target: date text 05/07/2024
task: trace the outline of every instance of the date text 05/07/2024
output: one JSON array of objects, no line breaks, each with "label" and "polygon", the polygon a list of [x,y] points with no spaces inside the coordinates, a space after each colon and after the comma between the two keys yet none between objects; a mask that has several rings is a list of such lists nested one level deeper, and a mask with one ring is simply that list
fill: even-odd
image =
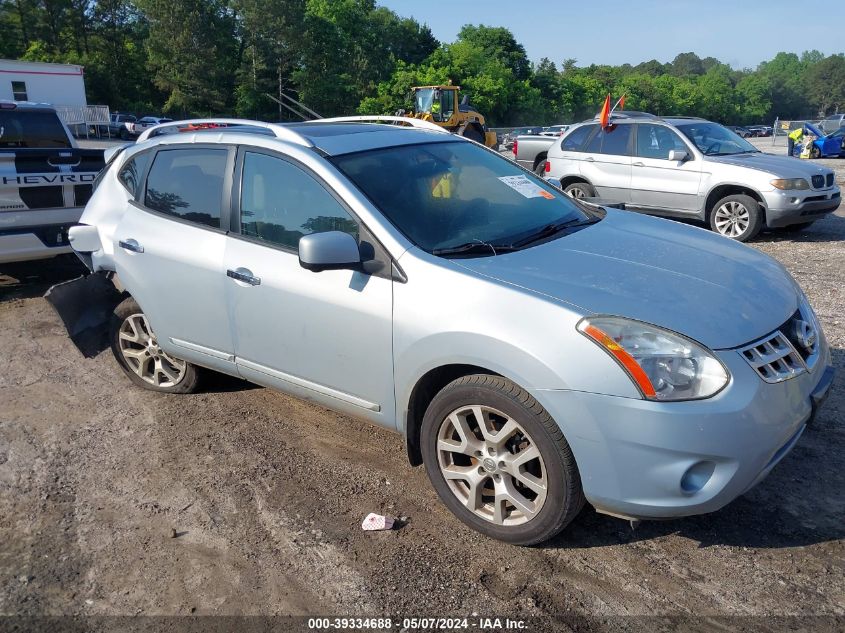
[{"label": "date text 05/07/2024", "polygon": [[507,630],[527,630],[527,624],[524,620],[507,618],[491,617],[463,617],[459,618],[417,617],[398,618],[382,617],[367,618],[363,617],[342,617],[334,618],[330,617],[322,618],[308,618],[307,627],[311,631],[348,630],[391,631],[395,629],[402,631],[433,631],[476,630],[490,631]]}]

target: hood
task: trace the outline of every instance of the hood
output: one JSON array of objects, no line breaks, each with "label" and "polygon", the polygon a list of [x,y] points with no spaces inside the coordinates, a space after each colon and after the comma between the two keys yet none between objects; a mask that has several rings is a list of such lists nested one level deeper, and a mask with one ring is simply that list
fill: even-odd
[{"label": "hood", "polygon": [[729,156],[706,156],[707,161],[752,169],[770,174],[775,178],[789,178],[804,177],[808,179],[813,175],[824,174],[831,172],[830,168],[825,168],[808,161],[786,156],[761,153],[738,154]]},{"label": "hood", "polygon": [[812,134],[820,138],[821,138],[827,135],[817,127],[810,123],[805,123],[804,128]]},{"label": "hood", "polygon": [[756,250],[704,230],[671,221],[608,209],[605,219],[580,231],[522,251],[497,256],[451,261],[478,274],[574,305],[585,313],[615,315],[640,320],[681,333],[713,349],[733,348],[757,339],[781,326],[798,308],[798,294],[795,282],[778,262]]}]

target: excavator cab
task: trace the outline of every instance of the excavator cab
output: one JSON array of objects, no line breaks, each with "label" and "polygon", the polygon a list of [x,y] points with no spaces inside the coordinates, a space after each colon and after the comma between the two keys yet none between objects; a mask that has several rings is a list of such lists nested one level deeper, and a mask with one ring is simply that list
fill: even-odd
[{"label": "excavator cab", "polygon": [[499,144],[496,133],[488,130],[483,116],[469,104],[466,94],[460,104],[458,98],[459,86],[446,85],[444,86],[426,86],[413,88],[413,98],[414,108],[412,116],[424,120],[430,121],[454,133],[494,148]]},{"label": "excavator cab", "polygon": [[457,94],[457,88],[449,87],[424,87],[414,89],[414,112],[421,118],[448,125],[456,110]]}]

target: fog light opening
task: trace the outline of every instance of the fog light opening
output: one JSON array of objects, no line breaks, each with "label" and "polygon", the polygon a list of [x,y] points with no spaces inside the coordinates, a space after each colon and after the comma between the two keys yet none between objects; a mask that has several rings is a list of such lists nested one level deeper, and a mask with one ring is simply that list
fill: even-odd
[{"label": "fog light opening", "polygon": [[680,485],[682,492],[686,494],[693,494],[701,490],[707,483],[710,479],[715,469],[715,463],[711,461],[700,461],[689,467],[681,478]]}]

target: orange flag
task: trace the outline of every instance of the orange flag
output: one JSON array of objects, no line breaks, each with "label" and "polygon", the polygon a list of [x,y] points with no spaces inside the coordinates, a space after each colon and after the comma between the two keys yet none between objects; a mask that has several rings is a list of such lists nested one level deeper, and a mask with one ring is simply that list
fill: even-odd
[{"label": "orange flag", "polygon": [[608,94],[605,100],[599,115],[601,127],[604,128],[608,127],[609,122],[610,110],[610,94]]},{"label": "orange flag", "polygon": [[624,110],[625,100],[625,95],[623,94],[619,101],[619,106],[618,106],[620,110]]}]

